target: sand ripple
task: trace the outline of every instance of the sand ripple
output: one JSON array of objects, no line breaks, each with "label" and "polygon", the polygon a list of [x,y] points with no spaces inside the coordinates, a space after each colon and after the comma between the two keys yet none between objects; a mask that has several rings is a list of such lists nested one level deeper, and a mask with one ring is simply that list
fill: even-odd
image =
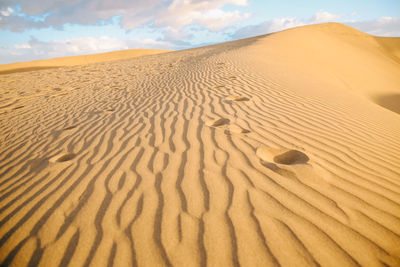
[{"label": "sand ripple", "polygon": [[7,266],[333,266],[400,266],[400,121],[398,115],[363,101],[352,93],[337,98],[333,87],[322,96],[311,97],[306,86],[289,87],[252,64],[248,49],[258,38],[228,44],[120,61],[13,74],[0,76],[0,242],[0,264]]}]

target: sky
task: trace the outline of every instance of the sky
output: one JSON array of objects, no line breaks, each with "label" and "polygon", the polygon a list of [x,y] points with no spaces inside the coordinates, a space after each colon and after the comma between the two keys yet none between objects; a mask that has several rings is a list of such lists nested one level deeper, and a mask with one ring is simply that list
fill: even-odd
[{"label": "sky", "polygon": [[346,24],[367,33],[379,36],[400,36],[400,0],[275,0],[114,0],[0,0],[0,64],[68,56],[106,52],[124,49],[149,48],[179,50],[239,39],[278,31],[297,26],[334,21]]}]

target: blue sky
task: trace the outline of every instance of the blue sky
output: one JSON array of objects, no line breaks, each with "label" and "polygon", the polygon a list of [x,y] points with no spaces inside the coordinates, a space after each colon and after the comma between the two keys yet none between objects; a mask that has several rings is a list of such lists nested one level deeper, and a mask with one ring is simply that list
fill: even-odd
[{"label": "blue sky", "polygon": [[38,59],[105,52],[123,49],[139,48],[182,49],[243,38],[277,31],[296,26],[333,21],[341,22],[368,33],[380,36],[400,36],[400,0],[362,0],[353,1],[338,0],[334,1],[312,0],[295,1],[291,0],[216,0],[212,1],[196,0],[84,0],[1,0],[0,5],[0,64]]}]

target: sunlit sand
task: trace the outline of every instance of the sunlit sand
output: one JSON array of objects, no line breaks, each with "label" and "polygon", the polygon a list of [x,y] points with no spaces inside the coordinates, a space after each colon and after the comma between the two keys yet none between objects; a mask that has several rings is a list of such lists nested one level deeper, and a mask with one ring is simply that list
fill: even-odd
[{"label": "sunlit sand", "polygon": [[[138,57],[118,52],[116,57],[100,56],[95,59],[71,58],[49,60],[39,64],[28,63],[0,68],[0,122],[0,263],[6,266],[306,266],[400,266],[400,38],[378,38],[337,23],[329,23],[296,28],[273,34],[193,49]],[[58,67],[37,70],[42,67]]]}]

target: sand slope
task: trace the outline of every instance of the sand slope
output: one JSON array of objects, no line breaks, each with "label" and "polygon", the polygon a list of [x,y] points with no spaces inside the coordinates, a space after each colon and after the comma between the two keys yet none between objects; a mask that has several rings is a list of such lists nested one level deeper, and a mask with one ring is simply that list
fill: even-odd
[{"label": "sand slope", "polygon": [[[4,75],[0,76],[0,263],[12,266],[316,266],[400,266],[400,115],[374,103],[375,95],[397,93],[400,65],[395,59],[398,45],[384,46],[375,38],[338,24],[325,24],[299,28],[270,35],[196,49],[104,63]],[[380,65],[373,76],[365,64]]]},{"label": "sand slope", "polygon": [[0,65],[0,74],[10,74],[12,73],[23,72],[55,68],[63,66],[70,66],[104,62],[123,59],[131,58],[148,55],[158,54],[168,52],[171,50],[149,49],[129,49],[127,50],[123,50],[111,52],[95,54],[78,56],[64,57],[56,58],[45,60],[38,60],[26,62],[13,63],[9,64],[4,64]]}]

